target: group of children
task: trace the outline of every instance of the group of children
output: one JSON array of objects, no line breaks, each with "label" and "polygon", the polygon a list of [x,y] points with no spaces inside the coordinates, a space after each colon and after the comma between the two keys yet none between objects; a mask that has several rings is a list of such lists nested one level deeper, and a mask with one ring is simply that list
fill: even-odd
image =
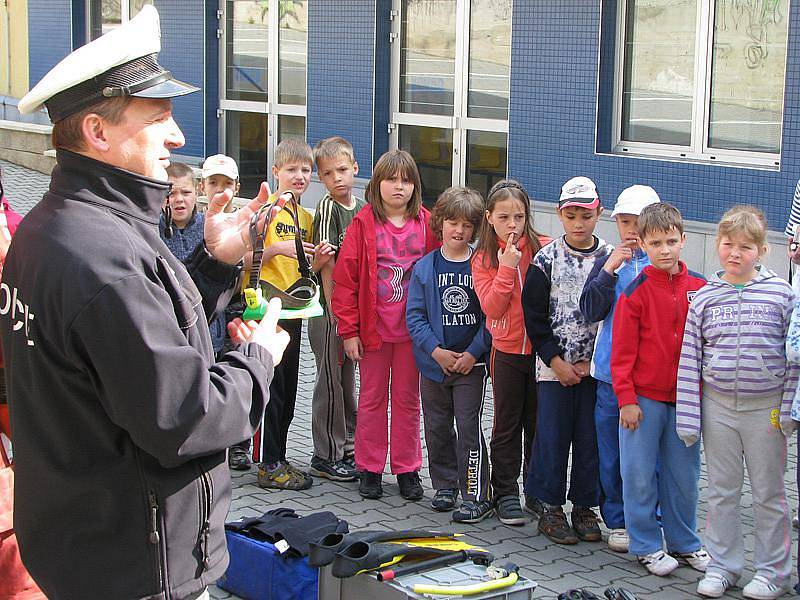
[{"label": "group of children", "polygon": [[[376,162],[363,201],[352,194],[358,167],[351,144],[339,137],[322,140],[314,150],[298,139],[280,142],[275,160],[276,195],[291,189],[298,200],[274,219],[265,238],[261,279],[285,290],[299,277],[296,236],[301,238],[320,285],[324,315],[308,320],[308,337],[318,365],[312,404],[313,457],[307,474],[286,461],[286,441],[296,399],[301,320],[280,321],[292,340],[276,370],[255,457],[260,456],[258,483],[264,488],[307,489],[314,476],[359,483],[360,496],[379,499],[387,456],[404,499],[421,500],[420,400],[434,492],[432,509],[452,512],[453,521],[473,524],[495,514],[506,525],[523,525],[526,511],[538,518],[538,530],[557,544],[602,540],[594,507],[599,505],[612,551],[632,552],[651,574],[666,576],[682,563],[705,573],[696,590],[704,597],[719,597],[739,580],[744,566],[740,511],[744,464],[750,475],[756,524],[755,577],[742,588],[745,598],[777,598],[789,589],[791,524],[784,486],[788,437],[800,415],[795,396],[800,355],[800,313],[793,318],[795,299],[791,286],[759,263],[766,250],[767,223],[759,209],[737,205],[723,216],[716,239],[721,268],[707,281],[679,260],[685,239],[681,214],[647,186],[635,185],[621,192],[612,212],[621,239],[615,247],[593,234],[603,210],[595,184],[587,177],[575,177],[563,185],[556,211],[565,233],[552,240],[534,230],[530,199],[521,184],[509,179],[495,183],[485,199],[469,188],[449,187],[429,212],[422,204],[420,175],[412,157],[403,150],[388,151]],[[701,431],[709,479],[706,552],[696,532]],[[179,183],[186,175],[172,165],[172,221],[182,236],[197,217],[178,196],[192,194]],[[314,216],[299,204],[315,166],[327,191]],[[495,417],[488,449],[480,426],[488,377],[492,378]],[[203,186],[208,194],[214,168],[228,157],[212,157],[203,165]],[[247,466],[246,448],[231,451],[231,466]],[[520,504],[518,479],[523,472],[524,506]],[[569,522],[563,508],[568,498],[572,506]],[[356,363],[361,377],[356,403]]]}]

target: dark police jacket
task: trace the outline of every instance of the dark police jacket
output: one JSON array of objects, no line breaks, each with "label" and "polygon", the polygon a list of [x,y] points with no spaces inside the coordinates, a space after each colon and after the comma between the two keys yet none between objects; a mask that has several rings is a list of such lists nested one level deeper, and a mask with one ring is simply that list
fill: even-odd
[{"label": "dark police jacket", "polygon": [[16,465],[15,524],[24,564],[50,599],[192,598],[223,574],[228,562],[223,526],[230,502],[230,482],[224,449],[251,436],[263,415],[273,368],[270,353],[251,343],[214,363],[206,316],[226,302],[226,291],[233,287],[238,269],[213,260],[201,244],[184,268],[158,237],[159,210],[170,186],[67,151],[59,151],[49,190],[21,223],[6,261],[0,291],[0,329],[5,355]]}]

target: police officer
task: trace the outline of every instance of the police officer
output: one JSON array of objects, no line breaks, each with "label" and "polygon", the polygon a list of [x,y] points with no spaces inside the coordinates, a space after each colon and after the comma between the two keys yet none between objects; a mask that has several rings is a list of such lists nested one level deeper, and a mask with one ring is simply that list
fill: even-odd
[{"label": "police officer", "polygon": [[269,194],[264,183],[258,198],[236,215],[221,212],[231,196],[220,194],[210,202],[204,241],[183,265],[159,239],[158,224],[162,202],[169,190],[166,173],[171,151],[183,146],[184,137],[172,117],[170,99],[198,89],[175,79],[156,60],[160,49],[158,13],[147,5],[134,19],[70,54],[53,68],[18,105],[23,113],[45,105],[54,124],[52,138],[58,155],[49,190],[21,224],[6,261],[0,295],[0,333],[5,351],[16,464],[15,525],[24,564],[50,599],[206,598],[206,586],[224,574],[228,561],[223,526],[230,501],[230,482],[224,449],[252,435],[263,415],[274,365],[279,361],[289,337],[276,329],[279,304],[272,304],[266,318],[244,344],[215,363],[206,319],[228,300],[248,246],[247,223]]}]

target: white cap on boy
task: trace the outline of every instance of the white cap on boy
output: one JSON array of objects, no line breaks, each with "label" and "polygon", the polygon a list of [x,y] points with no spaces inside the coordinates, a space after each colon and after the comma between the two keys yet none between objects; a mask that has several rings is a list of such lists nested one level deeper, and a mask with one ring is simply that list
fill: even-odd
[{"label": "white cap on boy", "polygon": [[152,5],[145,5],[134,18],[72,52],[51,69],[28,94],[19,101],[18,109],[24,115],[39,109],[43,104],[47,107],[51,121],[55,123],[107,98],[125,96],[133,96],[147,98],[170,98],[187,94],[200,89],[176,79],[157,62],[157,55],[160,50],[160,29],[158,12]]},{"label": "white cap on boy", "polygon": [[647,206],[660,202],[660,198],[656,192],[652,187],[644,185],[633,185],[622,191],[618,197],[611,215],[613,217],[619,214],[625,214],[640,215],[643,209]]},{"label": "white cap on boy", "polygon": [[597,191],[596,186],[592,180],[587,177],[580,176],[569,179],[562,187],[558,207],[559,210],[571,206],[582,208],[591,209],[597,208],[600,204],[600,200]]},{"label": "white cap on boy", "polygon": [[223,154],[218,154],[209,157],[205,160],[202,166],[201,175],[202,179],[215,175],[223,175],[233,180],[238,180],[239,176],[238,168],[234,159]]}]

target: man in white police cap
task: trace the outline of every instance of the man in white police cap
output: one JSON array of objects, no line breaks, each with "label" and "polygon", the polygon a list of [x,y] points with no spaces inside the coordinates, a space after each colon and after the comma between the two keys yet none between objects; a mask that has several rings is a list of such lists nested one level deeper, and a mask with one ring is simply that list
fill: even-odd
[{"label": "man in white police cap", "polygon": [[0,291],[0,332],[5,353],[16,462],[15,524],[24,563],[50,599],[198,598],[207,596],[206,586],[222,575],[228,563],[223,527],[230,500],[230,483],[224,449],[252,435],[263,415],[274,364],[279,361],[289,336],[276,330],[278,303],[244,343],[215,363],[206,319],[226,303],[248,244],[248,221],[268,197],[266,185],[248,207],[233,215],[220,212],[230,195],[220,193],[212,199],[205,228],[205,240],[183,266],[159,239],[159,212],[169,189],[165,170],[171,151],[183,145],[184,137],[172,118],[170,98],[198,89],[176,80],[158,64],[159,27],[156,9],[146,5],[134,19],[67,56],[19,103],[20,110],[27,113],[45,104],[54,123],[53,140],[58,155],[49,190],[20,226],[6,261]]}]

